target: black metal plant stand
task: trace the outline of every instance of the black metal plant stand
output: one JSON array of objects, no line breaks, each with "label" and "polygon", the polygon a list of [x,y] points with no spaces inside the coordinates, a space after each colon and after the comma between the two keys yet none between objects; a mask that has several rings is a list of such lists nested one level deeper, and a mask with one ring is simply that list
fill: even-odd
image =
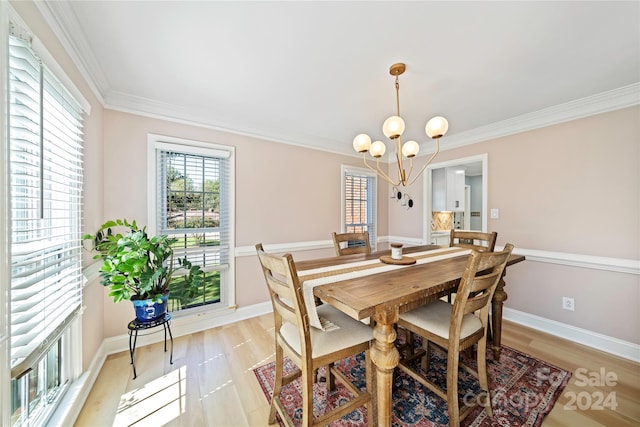
[{"label": "black metal plant stand", "polygon": [[154,328],[159,326],[163,326],[164,332],[164,351],[167,352],[167,331],[169,335],[171,344],[170,360],[170,364],[173,364],[173,339],[170,327],[171,314],[167,312],[164,316],[158,318],[150,321],[141,321],[137,319],[132,320],[128,325],[129,335],[129,345],[131,361],[133,368],[134,380],[137,376],[134,359],[134,355],[138,334],[139,331]]}]

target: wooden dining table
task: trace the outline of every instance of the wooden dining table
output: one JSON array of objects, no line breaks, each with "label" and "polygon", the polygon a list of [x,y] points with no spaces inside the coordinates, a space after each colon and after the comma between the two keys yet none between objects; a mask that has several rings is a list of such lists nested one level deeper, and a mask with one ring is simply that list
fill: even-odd
[{"label": "wooden dining table", "polygon": [[[314,296],[358,320],[370,318],[375,322],[374,333],[375,340],[371,349],[371,356],[376,368],[378,426],[391,426],[393,372],[399,361],[400,356],[395,344],[396,338],[396,324],[400,314],[455,292],[464,271],[469,254],[421,264],[406,265],[393,270],[318,285],[313,288]],[[360,254],[294,262],[301,279],[305,270],[309,270],[350,264],[368,260],[374,260],[391,253],[387,250],[364,255]],[[499,361],[501,345],[502,307],[507,297],[504,278],[506,268],[495,292],[492,303],[492,338],[491,347],[494,359]],[[433,244],[403,248],[403,255],[433,250],[441,248]],[[525,260],[525,256],[512,254],[508,260],[507,267]]]}]

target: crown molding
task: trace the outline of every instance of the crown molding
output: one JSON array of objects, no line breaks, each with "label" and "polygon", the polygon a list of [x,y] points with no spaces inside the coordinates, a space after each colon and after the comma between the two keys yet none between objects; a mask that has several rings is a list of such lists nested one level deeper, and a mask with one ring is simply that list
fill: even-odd
[{"label": "crown molding", "polygon": [[[565,103],[476,128],[446,137],[446,143],[441,143],[441,151],[457,148],[485,141],[545,127],[590,116],[617,110],[633,106],[640,105],[640,83],[634,83],[627,86]],[[435,145],[430,141],[426,154],[435,150]]]},{"label": "crown molding", "polygon": [[271,130],[267,131],[245,127],[241,128],[211,120],[211,114],[199,109],[187,109],[171,104],[119,92],[110,92],[102,106],[111,110],[183,124],[257,139],[309,149],[312,149],[339,155],[351,155],[351,152],[345,152],[342,147],[336,148],[336,141],[305,135],[279,132]]},{"label": "crown molding", "polygon": [[76,16],[71,7],[69,2],[57,1],[36,1],[35,4],[45,20],[74,64],[81,74],[96,98],[104,107],[104,94],[109,92],[110,86],[106,77],[99,65],[90,47],[87,43],[85,37],[72,37],[71,34],[84,34]]},{"label": "crown molding", "polygon": [[[446,137],[446,143],[441,143],[441,151],[453,149],[574,120],[625,108],[640,105],[640,83],[635,83],[627,86],[519,116]],[[315,149],[359,158],[359,154],[354,152],[349,144],[343,149],[327,148],[335,146],[335,141],[323,141],[303,135],[296,135],[296,143],[288,135],[267,135],[257,129],[235,129],[213,121],[201,111],[180,108],[173,105],[120,93],[111,92],[107,98],[107,108],[160,118],[171,121],[177,121],[240,135],[253,137],[279,143]],[[429,142],[418,157],[429,155],[435,150],[434,142]]]},{"label": "crown molding", "polygon": [[[83,34],[77,18],[68,2],[34,2],[83,76],[103,107],[150,117],[193,125],[285,144],[315,149],[336,154],[358,157],[349,144],[344,144],[340,141],[328,140],[306,135],[290,135],[274,130],[240,128],[231,124],[212,121],[209,112],[196,109],[190,109],[153,100],[112,91],[107,79],[85,39],[71,36],[73,34]],[[441,151],[457,148],[577,119],[633,106],[640,105],[640,81],[627,86],[568,102],[459,133],[447,136],[442,144]],[[435,149],[435,144],[431,141],[426,144],[419,156],[430,155]]]}]

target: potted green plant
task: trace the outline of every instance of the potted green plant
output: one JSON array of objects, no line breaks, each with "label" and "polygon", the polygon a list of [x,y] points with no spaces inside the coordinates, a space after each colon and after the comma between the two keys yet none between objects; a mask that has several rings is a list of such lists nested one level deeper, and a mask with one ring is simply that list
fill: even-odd
[{"label": "potted green plant", "polygon": [[[145,227],[139,229],[135,220],[130,222],[125,219],[106,221],[97,231],[95,235],[85,234],[82,239],[93,241],[93,250],[97,252],[93,259],[102,259],[103,263],[100,270],[101,284],[109,288],[109,295],[116,303],[125,300],[132,300],[136,313],[136,317],[141,321],[151,321],[165,314],[172,277],[179,270],[185,270],[185,277],[180,282],[180,294],[192,297],[196,295],[203,280],[203,273],[200,266],[194,265],[185,258],[178,258],[175,264],[173,246],[178,240],[165,235],[149,236]],[[116,229],[123,229],[119,233]]]}]

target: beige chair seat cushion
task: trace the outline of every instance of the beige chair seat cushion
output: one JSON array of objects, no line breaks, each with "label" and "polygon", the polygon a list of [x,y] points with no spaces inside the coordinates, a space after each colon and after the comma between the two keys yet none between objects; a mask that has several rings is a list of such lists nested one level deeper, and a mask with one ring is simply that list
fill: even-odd
[{"label": "beige chair seat cushion", "polygon": [[[320,357],[330,353],[336,352],[349,347],[373,340],[373,330],[365,324],[352,318],[331,306],[326,304],[317,307],[318,315],[328,320],[340,328],[329,331],[324,331],[314,327],[310,327],[311,346],[314,358]],[[299,354],[301,354],[300,336],[296,326],[287,322],[282,325],[281,329],[281,333],[283,337],[292,348]]]},{"label": "beige chair seat cushion", "polygon": [[[426,330],[445,339],[449,340],[449,333],[450,319],[453,305],[447,302],[438,300],[400,315],[400,319]],[[470,312],[463,317],[461,328],[461,339],[466,338],[482,328],[481,320]]]}]

